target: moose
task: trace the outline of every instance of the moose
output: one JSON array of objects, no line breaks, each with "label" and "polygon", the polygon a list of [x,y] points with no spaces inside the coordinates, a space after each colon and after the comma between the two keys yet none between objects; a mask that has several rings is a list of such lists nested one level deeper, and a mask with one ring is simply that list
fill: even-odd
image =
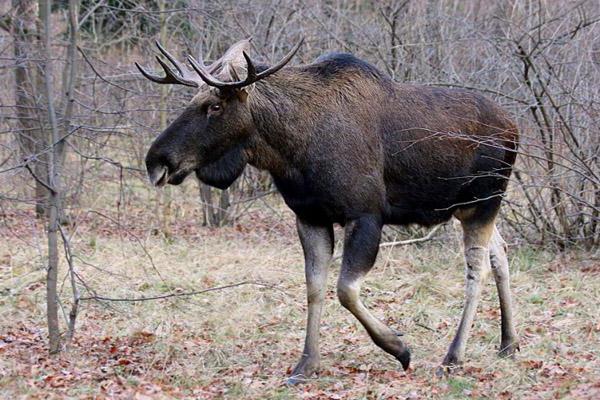
[{"label": "moose", "polygon": [[190,70],[157,42],[158,50],[172,65],[157,57],[165,76],[149,72],[136,63],[143,76],[158,84],[178,84],[196,88],[198,92],[184,110],[152,143],[145,160],[150,181],[155,186],[178,185],[194,171],[200,181],[221,189],[229,187],[248,164],[269,172],[284,201],[295,214],[297,230],[304,254],[308,309],[304,350],[288,381],[298,384],[319,370],[319,325],[326,289],[326,280],[334,246],[334,223],[344,227],[344,246],[337,290],[339,300],[362,324],[375,344],[398,360],[405,370],[410,366],[410,351],[398,333],[373,316],[360,299],[361,283],[374,264],[378,252],[383,225],[387,224],[432,226],[456,218],[460,221],[463,232],[466,277],[465,304],[456,334],[439,368],[447,372],[463,362],[467,339],[474,319],[484,280],[491,269],[496,282],[501,312],[501,331],[500,356],[512,356],[519,348],[512,312],[506,245],[495,224],[517,153],[518,133],[516,126],[501,107],[479,94],[463,89],[397,83],[372,65],[350,54],[336,53],[323,55],[309,65],[287,66],[302,45],[303,39],[275,65],[256,64],[249,56],[250,39],[232,45],[222,57],[208,65],[189,56]]}]

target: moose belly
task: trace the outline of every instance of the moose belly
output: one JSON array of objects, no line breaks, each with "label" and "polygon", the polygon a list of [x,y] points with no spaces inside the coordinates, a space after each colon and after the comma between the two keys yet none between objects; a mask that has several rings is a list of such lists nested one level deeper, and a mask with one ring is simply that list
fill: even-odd
[{"label": "moose belly", "polygon": [[404,225],[415,224],[423,226],[433,226],[447,221],[452,217],[453,211],[449,209],[435,209],[419,206],[415,206],[411,207],[407,205],[399,204],[389,204],[388,211],[384,218],[384,223],[394,225]]},{"label": "moose belly", "polygon": [[333,191],[329,191],[321,190],[300,180],[283,179],[274,177],[274,181],[276,186],[288,207],[300,218],[315,225],[325,225],[333,223],[337,223],[344,224],[348,216],[348,211],[339,197],[333,196]]}]

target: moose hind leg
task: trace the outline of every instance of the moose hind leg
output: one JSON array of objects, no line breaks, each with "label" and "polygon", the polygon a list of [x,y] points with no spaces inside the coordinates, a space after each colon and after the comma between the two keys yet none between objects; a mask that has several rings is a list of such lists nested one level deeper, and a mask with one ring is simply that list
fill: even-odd
[{"label": "moose hind leg", "polygon": [[378,251],[382,225],[380,220],[376,217],[365,216],[353,221],[346,225],[346,231],[341,273],[339,277],[337,289],[338,297],[342,305],[352,313],[363,325],[374,342],[385,351],[395,357],[402,365],[405,370],[409,367],[410,359],[410,352],[394,331],[372,315],[359,298],[361,282],[374,264]]},{"label": "moose hind leg", "polygon": [[465,221],[461,221],[464,234],[464,247],[466,263],[466,276],[465,303],[460,323],[456,334],[442,363],[445,366],[455,366],[462,363],[466,345],[469,334],[476,312],[479,299],[481,294],[482,284],[490,270],[489,243],[494,227],[493,220],[489,223],[478,221]]},{"label": "moose hind leg", "polygon": [[509,267],[506,251],[506,244],[495,225],[490,244],[490,257],[491,267],[496,284],[499,299],[501,315],[501,342],[499,355],[504,357],[513,355],[519,348],[518,339],[514,324],[512,308],[512,304],[510,288]]},{"label": "moose hind leg", "polygon": [[321,313],[326,290],[327,270],[332,256],[334,241],[332,226],[323,227],[314,226],[297,219],[297,229],[304,252],[305,262],[305,271],[308,309],[306,335],[303,353],[298,363],[293,370],[287,384],[295,384],[304,381],[319,369],[320,362],[319,345],[319,333]]}]

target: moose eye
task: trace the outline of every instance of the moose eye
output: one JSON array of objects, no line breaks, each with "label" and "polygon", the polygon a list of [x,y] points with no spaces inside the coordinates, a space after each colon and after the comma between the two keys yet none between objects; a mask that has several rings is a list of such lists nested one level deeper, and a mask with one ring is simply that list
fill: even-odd
[{"label": "moose eye", "polygon": [[222,109],[222,108],[221,104],[217,103],[216,103],[209,105],[209,112],[213,113],[217,113],[221,111]]}]

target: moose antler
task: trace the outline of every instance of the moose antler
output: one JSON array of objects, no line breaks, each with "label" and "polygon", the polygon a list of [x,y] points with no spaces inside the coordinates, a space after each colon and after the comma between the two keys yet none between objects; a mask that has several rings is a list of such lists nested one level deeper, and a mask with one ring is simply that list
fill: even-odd
[{"label": "moose antler", "polygon": [[[232,82],[224,82],[216,78],[212,75],[218,68],[222,66],[224,56],[209,66],[205,66],[200,58],[199,62],[189,55],[188,60],[191,64],[193,68],[199,76],[195,75],[180,63],[156,40],[156,44],[159,50],[169,61],[176,68],[177,73],[158,56],[155,57],[162,67],[165,73],[164,77],[150,73],[135,61],[135,64],[144,77],[156,83],[163,84],[179,84],[191,87],[198,87],[204,82],[210,86],[216,87],[222,89],[227,88],[231,89],[245,87],[276,72],[285,66],[296,53],[305,39],[301,39],[297,45],[278,63],[264,71],[257,73],[254,65],[252,61],[244,50],[242,53],[247,64],[247,75],[245,79]],[[243,46],[249,43],[251,39],[245,39],[231,46],[232,49]],[[239,79],[235,73],[233,79]]]},{"label": "moose antler", "polygon": [[221,89],[233,89],[245,87],[252,84],[273,74],[285,66],[297,52],[304,41],[303,37],[294,48],[276,64],[265,70],[259,73],[256,72],[256,69],[252,61],[245,51],[243,53],[247,66],[247,75],[245,79],[231,82],[224,82],[214,77],[209,69],[201,62],[203,60],[197,61],[192,57],[188,55],[188,60],[196,72],[205,83],[211,86]]},{"label": "moose antler", "polygon": [[178,73],[177,73],[158,56],[155,57],[165,72],[164,78],[158,75],[152,74],[147,71],[136,62],[135,63],[136,66],[142,74],[148,79],[156,83],[163,84],[179,84],[191,87],[199,87],[202,82],[200,79],[189,70],[182,65],[156,40],[156,44],[159,50],[171,63],[176,69]]}]

